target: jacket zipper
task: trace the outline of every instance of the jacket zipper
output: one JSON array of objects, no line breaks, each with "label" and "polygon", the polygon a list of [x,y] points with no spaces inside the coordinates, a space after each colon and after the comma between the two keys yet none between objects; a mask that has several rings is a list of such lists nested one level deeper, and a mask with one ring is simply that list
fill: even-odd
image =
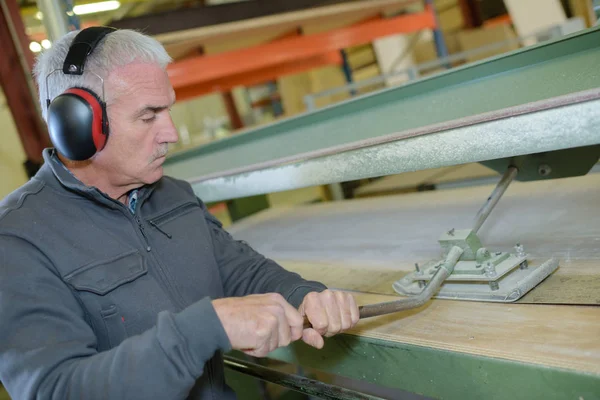
[{"label": "jacket zipper", "polygon": [[136,215],[135,217],[135,221],[137,222],[139,230],[140,231],[143,238],[144,242],[146,246],[146,250],[147,252],[151,252],[151,247],[148,240],[147,236],[146,236],[144,227],[142,223],[141,222],[140,218]]},{"label": "jacket zipper", "polygon": [[[154,261],[161,275],[168,292],[175,303],[180,309],[184,309],[184,303],[183,299],[180,294],[176,291],[167,274],[165,269],[161,263],[152,251],[149,242],[148,238],[145,233],[145,229],[141,220],[141,219],[137,213],[135,219],[138,225],[139,229],[147,247],[146,248],[148,252]],[[139,213],[139,210],[135,211]]]},{"label": "jacket zipper", "polygon": [[143,243],[146,250],[151,256],[158,268],[160,279],[165,287],[166,291],[174,302],[176,306],[183,310],[184,306],[184,302],[180,295],[174,288],[165,271],[165,270],[157,258],[153,253],[149,240],[145,232],[145,229],[139,214],[143,200],[145,200],[146,196],[142,196],[138,200],[134,216],[128,208],[119,203],[121,211],[129,218],[134,220],[137,225],[136,231],[139,231],[143,239]]}]

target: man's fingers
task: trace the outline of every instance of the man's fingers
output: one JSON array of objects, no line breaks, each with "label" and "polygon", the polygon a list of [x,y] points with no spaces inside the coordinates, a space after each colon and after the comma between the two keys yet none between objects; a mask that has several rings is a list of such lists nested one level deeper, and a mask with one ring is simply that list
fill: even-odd
[{"label": "man's fingers", "polygon": [[262,347],[266,348],[267,353],[277,348],[279,345],[280,340],[279,336],[280,334],[279,327],[281,324],[280,319],[277,315],[271,314],[267,316],[270,329],[269,330],[269,336],[267,340],[263,344],[259,344],[256,348],[259,349]]},{"label": "man's fingers", "polygon": [[325,334],[327,332],[328,324],[328,315],[323,303],[319,294],[313,292],[307,295],[303,304],[304,305],[303,310],[304,314],[308,317],[313,329],[321,335]]},{"label": "man's fingers", "polygon": [[352,322],[350,305],[350,301],[347,293],[339,291],[335,292],[335,294],[337,299],[338,307],[340,311],[341,325],[341,330],[343,331],[348,329],[352,326]]},{"label": "man's fingers", "polygon": [[296,327],[292,327],[290,331],[290,338],[292,342],[296,341],[302,338],[303,330],[304,329],[301,325],[300,327],[294,326]]},{"label": "man's fingers", "polygon": [[243,350],[244,353],[253,357],[259,357],[257,358],[265,357],[267,356],[269,352],[266,349],[262,348],[261,349],[249,350]]},{"label": "man's fingers", "polygon": [[277,295],[274,299],[280,304],[284,311],[287,322],[289,326],[291,338],[292,341],[296,341],[302,337],[303,323],[303,317],[297,309],[296,309],[290,304],[280,295]]},{"label": "man's fingers", "polygon": [[352,294],[348,293],[349,297],[350,305],[351,316],[352,326],[353,327],[357,324],[360,318],[359,310],[354,297]]},{"label": "man's fingers", "polygon": [[311,328],[310,328],[303,330],[302,340],[307,344],[318,349],[322,349],[324,345],[324,340],[322,336],[315,330]]},{"label": "man's fingers", "polygon": [[337,295],[331,291],[327,290],[322,293],[322,302],[324,303],[326,311],[328,318],[328,326],[326,331],[325,336],[330,337],[341,332],[342,326],[340,306],[337,300]]},{"label": "man's fingers", "polygon": [[282,311],[278,318],[278,340],[277,347],[283,347],[289,345],[291,341],[291,328],[285,315]]},{"label": "man's fingers", "polygon": [[[302,337],[303,323],[303,318],[299,311],[286,301],[284,297],[277,293],[272,293],[270,296],[271,301],[280,306],[284,313],[286,332],[280,332],[280,340],[281,346],[287,346],[290,342],[298,340]],[[280,330],[284,329],[281,325]]]}]

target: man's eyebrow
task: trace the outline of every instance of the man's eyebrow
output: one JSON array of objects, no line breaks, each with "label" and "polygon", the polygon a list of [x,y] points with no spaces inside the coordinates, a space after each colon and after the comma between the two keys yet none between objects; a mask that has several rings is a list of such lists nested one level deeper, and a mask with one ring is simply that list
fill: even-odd
[{"label": "man's eyebrow", "polygon": [[156,113],[165,110],[169,108],[169,106],[159,106],[147,105],[141,109],[135,114],[134,118],[138,118],[149,112]]}]

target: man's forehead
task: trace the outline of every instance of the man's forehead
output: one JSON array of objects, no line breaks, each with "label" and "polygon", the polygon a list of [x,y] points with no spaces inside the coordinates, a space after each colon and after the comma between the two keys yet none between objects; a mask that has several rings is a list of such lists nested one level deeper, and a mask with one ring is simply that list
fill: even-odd
[{"label": "man's forehead", "polygon": [[134,63],[121,66],[115,67],[109,75],[107,82],[107,87],[113,95],[119,96],[130,94],[134,94],[137,96],[141,96],[145,94],[155,96],[171,96],[173,90],[168,78],[166,71],[157,64],[139,63]]}]

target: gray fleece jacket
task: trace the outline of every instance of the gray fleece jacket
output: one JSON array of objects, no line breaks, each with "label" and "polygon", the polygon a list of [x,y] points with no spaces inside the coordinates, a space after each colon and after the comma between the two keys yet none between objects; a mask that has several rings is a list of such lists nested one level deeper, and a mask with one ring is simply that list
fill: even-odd
[{"label": "gray fleece jacket", "polygon": [[140,189],[135,213],[95,188],[85,186],[71,175],[50,149],[44,152],[45,164],[34,178],[0,203],[0,379],[13,399],[225,399],[232,399],[236,396],[225,384],[221,353],[230,351],[231,345],[211,303],[211,299],[269,292],[279,292],[297,308],[308,292],[325,290],[322,284],[305,280],[259,254],[245,243],[233,239],[210,213],[185,182],[165,177],[158,182]]}]

